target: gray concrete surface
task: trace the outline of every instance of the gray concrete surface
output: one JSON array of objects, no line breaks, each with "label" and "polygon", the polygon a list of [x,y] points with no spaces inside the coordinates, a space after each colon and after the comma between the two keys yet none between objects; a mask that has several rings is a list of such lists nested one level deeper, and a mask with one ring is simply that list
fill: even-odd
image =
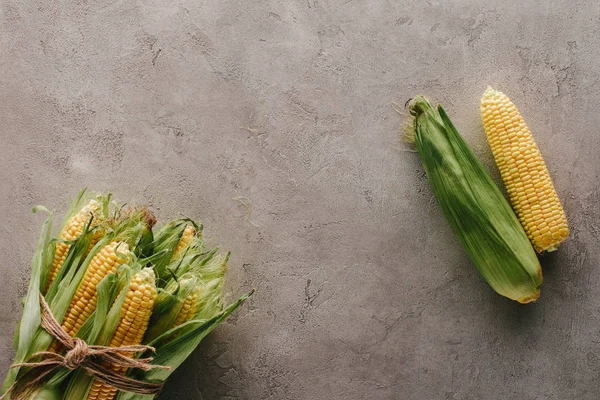
[{"label": "gray concrete surface", "polygon": [[[258,290],[252,300],[213,333],[168,384],[161,399],[598,399],[600,395],[600,271],[598,267],[599,203],[600,3],[593,1],[360,1],[356,0],[232,1],[76,1],[1,0],[0,5],[0,283],[0,377],[12,362],[11,336],[17,320],[41,217],[31,213],[31,206],[42,203],[61,211],[81,186],[113,191],[119,199],[150,203],[161,220],[186,214],[204,221],[209,242],[233,250],[228,283],[231,298],[253,287]],[[398,142],[399,117],[390,106],[420,92],[444,104],[460,131],[497,177],[478,116],[478,99],[488,83],[511,95],[534,131],[568,213],[573,235],[559,251],[542,258],[546,278],[540,303],[522,307],[496,295],[482,282],[440,215],[417,157]],[[251,218],[234,198],[245,197],[252,203]]]}]

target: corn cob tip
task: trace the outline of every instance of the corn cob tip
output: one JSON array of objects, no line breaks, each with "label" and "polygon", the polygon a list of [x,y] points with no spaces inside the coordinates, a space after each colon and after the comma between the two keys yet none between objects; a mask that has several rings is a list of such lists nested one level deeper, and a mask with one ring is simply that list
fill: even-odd
[{"label": "corn cob tip", "polygon": [[490,86],[488,86],[484,92],[482,96],[481,102],[481,106],[488,105],[489,101],[498,96],[503,95],[505,95],[503,93],[495,89]]},{"label": "corn cob tip", "polygon": [[136,274],[139,279],[139,284],[148,284],[153,285],[155,282],[155,276],[154,272],[152,268],[143,268],[141,271]]},{"label": "corn cob tip", "polygon": [[100,204],[97,200],[93,199],[92,199],[83,207],[82,211],[85,212],[93,212],[100,208]]},{"label": "corn cob tip", "polygon": [[117,241],[109,243],[111,248],[112,248],[115,253],[119,253],[128,256],[130,252],[129,244],[124,241],[115,242]]},{"label": "corn cob tip", "polygon": [[197,233],[195,227],[190,223],[186,224],[186,225],[173,254],[173,258],[177,258],[182,255],[185,249],[190,246],[193,240]]}]

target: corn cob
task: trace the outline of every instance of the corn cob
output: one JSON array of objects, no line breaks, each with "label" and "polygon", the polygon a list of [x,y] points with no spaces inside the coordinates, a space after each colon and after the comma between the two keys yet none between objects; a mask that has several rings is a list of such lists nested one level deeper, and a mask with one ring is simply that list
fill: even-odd
[{"label": "corn cob", "polygon": [[545,163],[529,129],[516,107],[505,94],[488,87],[481,100],[481,115],[490,146],[515,211],[530,240],[538,253],[556,250],[559,244],[568,237],[569,233],[566,217]]},{"label": "corn cob", "polygon": [[192,224],[187,224],[185,228],[173,254],[173,259],[178,258],[182,253],[191,243],[194,236],[196,232]]},{"label": "corn cob", "polygon": [[441,106],[435,108],[422,96],[417,96],[409,102],[409,110],[414,119],[414,134],[412,138],[418,152],[436,198],[452,229],[482,276],[497,293],[523,303],[534,301],[539,297],[539,287],[542,282],[541,268],[534,250],[510,206],[483,166],[477,159],[459,134]]},{"label": "corn cob", "polygon": [[[71,241],[77,239],[83,232],[85,225],[89,220],[100,209],[100,203],[93,199],[77,213],[70,218],[60,234],[59,239],[67,241]],[[55,253],[51,264],[46,285],[46,291],[55,279],[59,271],[65,260],[71,245],[70,244],[58,241],[56,245]],[[98,230],[94,232],[90,246],[90,250],[104,234]]]},{"label": "corn cob", "polygon": [[[101,249],[94,257],[91,261],[77,290],[70,304],[66,315],[62,324],[63,329],[70,335],[74,337],[85,322],[96,308],[97,302],[97,295],[96,288],[98,284],[104,277],[110,273],[115,272],[118,266],[126,262],[130,252],[127,243],[121,242],[112,242]],[[52,352],[58,352],[60,348],[58,342],[53,342],[49,349]],[[127,258],[120,257],[117,253],[119,253]]]},{"label": "corn cob", "polygon": [[[152,269],[147,268],[133,276],[121,310],[120,321],[110,343],[110,347],[126,346],[140,344],[147,328],[149,320],[151,316],[156,295],[155,277]],[[87,396],[87,400],[109,400],[115,397],[117,389],[98,380],[94,380]],[[126,372],[123,368],[113,367],[113,370],[120,373]],[[132,357],[133,353],[128,355]]]},{"label": "corn cob", "polygon": [[178,314],[172,327],[178,326],[192,319],[198,310],[200,305],[200,301],[202,290],[201,286],[198,285],[193,288],[184,301],[182,306]]},{"label": "corn cob", "polygon": [[127,261],[126,258],[121,257],[117,253],[125,257],[129,256],[129,248],[126,242],[112,242],[101,249],[90,262],[81,283],[78,288],[72,300],[67,313],[63,321],[62,327],[72,336],[75,336],[77,332],[95,309],[97,298],[96,287],[101,280],[107,275],[116,271],[117,267]]}]

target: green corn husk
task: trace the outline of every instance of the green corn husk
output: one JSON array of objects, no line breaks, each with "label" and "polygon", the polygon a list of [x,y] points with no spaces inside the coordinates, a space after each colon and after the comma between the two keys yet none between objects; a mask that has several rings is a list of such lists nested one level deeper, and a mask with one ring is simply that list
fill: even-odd
[{"label": "green corn husk", "polygon": [[433,107],[425,97],[417,96],[408,103],[409,112],[414,118],[413,131],[408,138],[416,147],[436,198],[450,226],[483,277],[496,292],[520,303],[532,302],[539,298],[542,273],[536,254],[512,209],[484,167],[472,152],[458,132],[441,106]]},{"label": "green corn husk", "polygon": [[[28,289],[24,304],[24,308],[28,312],[22,314],[21,320],[17,326],[14,337],[15,342],[14,346],[16,354],[14,360],[14,364],[24,362],[31,353],[28,353],[29,348],[40,330],[41,312],[39,301],[39,293],[44,280],[43,273],[45,266],[49,264],[52,254],[47,250],[50,246],[50,236],[52,228],[52,214],[50,213],[44,222],[37,249],[32,261],[32,271]],[[14,383],[17,378],[20,368],[10,368],[3,383],[1,392],[5,392]],[[47,210],[42,208],[34,208],[34,213],[39,209]]]}]

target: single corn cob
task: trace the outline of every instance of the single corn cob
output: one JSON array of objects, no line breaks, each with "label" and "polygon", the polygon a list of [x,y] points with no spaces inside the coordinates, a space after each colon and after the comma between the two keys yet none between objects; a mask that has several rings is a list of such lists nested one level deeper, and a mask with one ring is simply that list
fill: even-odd
[{"label": "single corn cob", "polygon": [[[146,331],[153,308],[156,295],[155,277],[152,269],[147,268],[133,276],[121,310],[120,320],[109,346],[114,347],[127,346],[140,344]],[[98,380],[94,380],[87,396],[87,400],[109,400],[114,398],[118,390]],[[113,370],[120,373],[126,372],[123,368],[113,367]],[[132,354],[127,355],[132,357]]]},{"label": "single corn cob", "polygon": [[97,301],[97,295],[96,288],[100,281],[107,275],[116,271],[117,267],[127,261],[126,257],[129,255],[129,248],[126,242],[112,242],[101,249],[90,262],[81,283],[78,288],[72,300],[67,313],[63,321],[62,327],[72,336],[75,336],[77,332],[95,309]]},{"label": "single corn cob", "polygon": [[184,230],[175,250],[173,254],[173,259],[178,258],[181,254],[191,243],[194,236],[196,232],[192,224],[187,224]]},{"label": "single corn cob", "polygon": [[181,308],[172,327],[173,328],[182,324],[192,319],[198,310],[199,309],[202,290],[201,286],[197,285],[192,291],[185,299]]},{"label": "single corn cob", "polygon": [[[60,234],[58,239],[69,241],[77,239],[83,232],[85,225],[94,214],[100,207],[100,203],[93,199],[77,213],[70,218]],[[66,258],[68,252],[71,245],[63,242],[56,242],[56,247],[54,256],[50,268],[48,278],[46,285],[46,291],[55,279]],[[90,250],[103,235],[99,230],[94,233],[90,247]]]},{"label": "single corn cob", "polygon": [[566,217],[545,163],[529,129],[516,107],[505,94],[488,87],[481,100],[481,116],[491,149],[515,211],[531,242],[538,253],[556,250],[559,244],[568,237],[569,233]]},{"label": "single corn cob", "polygon": [[[121,242],[112,242],[101,249],[94,257],[91,261],[77,290],[71,302],[62,324],[63,329],[70,335],[74,337],[85,322],[96,309],[97,301],[97,293],[96,288],[98,284],[104,277],[110,273],[115,272],[118,266],[126,262],[130,252],[127,243]],[[58,342],[53,342],[49,349],[52,352],[57,352],[60,348]]]},{"label": "single corn cob", "polygon": [[534,250],[512,209],[481,163],[477,159],[459,134],[441,106],[434,107],[422,96],[417,96],[408,103],[409,110],[414,119],[414,134],[411,139],[416,147],[436,198],[450,226],[483,277],[495,291],[504,296],[522,303],[534,302],[539,296],[539,287],[542,282],[541,268]]}]

